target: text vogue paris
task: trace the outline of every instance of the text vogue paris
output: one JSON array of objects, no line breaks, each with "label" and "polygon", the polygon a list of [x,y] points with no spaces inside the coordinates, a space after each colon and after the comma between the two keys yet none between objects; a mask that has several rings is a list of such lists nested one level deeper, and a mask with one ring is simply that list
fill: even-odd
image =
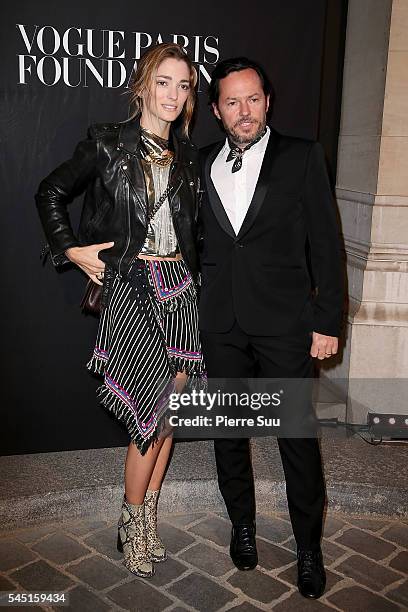
[{"label": "text vogue paris", "polygon": [[129,87],[137,62],[145,50],[152,45],[164,42],[174,42],[182,45],[196,65],[199,77],[199,90],[202,77],[208,83],[211,77],[204,64],[214,65],[219,61],[218,37],[211,35],[206,36],[196,35],[174,34],[164,35],[160,33],[128,32],[117,30],[70,27],[62,32],[50,25],[30,25],[16,24],[22,46],[22,53],[17,54],[18,60],[18,85],[30,85],[34,79],[38,79],[43,85],[52,86],[62,83],[69,87],[87,87],[92,84],[110,88]]}]

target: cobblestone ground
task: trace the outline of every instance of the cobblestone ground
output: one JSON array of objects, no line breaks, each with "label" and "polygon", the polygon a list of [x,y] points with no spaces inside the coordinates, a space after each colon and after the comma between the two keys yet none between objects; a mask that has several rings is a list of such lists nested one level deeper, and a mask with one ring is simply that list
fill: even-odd
[{"label": "cobblestone ground", "polygon": [[160,525],[160,532],[170,551],[170,558],[165,563],[157,564],[155,577],[148,580],[138,579],[126,571],[115,548],[116,526],[108,522],[83,520],[0,533],[0,591],[66,591],[70,595],[69,606],[53,608],[46,607],[29,609],[89,611],[127,610],[148,612],[194,610],[202,612],[223,611],[249,612],[256,610],[273,610],[277,612],[339,610],[349,612],[389,612],[408,609],[408,519],[399,520],[334,514],[327,515],[323,545],[328,582],[325,595],[318,601],[308,601],[299,595],[296,588],[295,546],[287,515],[259,514],[257,520],[259,566],[253,572],[239,572],[233,565],[228,554],[230,522],[220,512],[164,515]]}]

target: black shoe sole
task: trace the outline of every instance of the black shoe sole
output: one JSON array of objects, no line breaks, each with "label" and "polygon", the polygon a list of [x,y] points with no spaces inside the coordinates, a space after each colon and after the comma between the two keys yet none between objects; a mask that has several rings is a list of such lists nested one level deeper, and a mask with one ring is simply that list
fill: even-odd
[{"label": "black shoe sole", "polygon": [[321,593],[315,594],[307,594],[303,593],[300,589],[298,589],[300,594],[305,598],[308,599],[319,599],[324,593],[324,589]]},{"label": "black shoe sole", "polygon": [[231,559],[235,566],[236,567],[241,571],[250,571],[254,569],[255,569],[258,564],[258,559],[257,559],[251,563],[248,563],[244,564],[241,562],[237,560],[230,554]]},{"label": "black shoe sole", "polygon": [[242,566],[235,563],[234,564],[235,566],[238,570],[243,571],[250,571],[254,570],[257,566],[257,564],[249,566]]},{"label": "black shoe sole", "polygon": [[297,585],[300,594],[307,599],[318,599],[324,594],[325,590],[325,586],[323,587],[321,591],[317,592],[316,594],[306,593],[302,592],[302,591],[299,587],[299,585]]}]

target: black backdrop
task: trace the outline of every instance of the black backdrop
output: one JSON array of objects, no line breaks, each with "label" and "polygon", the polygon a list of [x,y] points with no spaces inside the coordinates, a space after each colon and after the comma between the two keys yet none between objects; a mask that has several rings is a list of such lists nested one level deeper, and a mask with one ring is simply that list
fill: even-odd
[{"label": "black backdrop", "polygon": [[[206,78],[219,60],[236,55],[247,55],[262,62],[277,90],[272,122],[275,128],[288,134],[312,138],[321,137],[334,172],[338,127],[345,7],[344,0],[271,0],[267,2],[235,0],[208,0],[204,3],[182,1],[134,3],[120,0],[111,3],[94,0],[59,3],[44,1],[9,3],[3,10],[1,41],[3,66],[1,84],[0,157],[3,225],[2,240],[3,265],[2,332],[1,454],[115,446],[127,443],[127,434],[97,402],[95,390],[99,383],[84,367],[92,351],[98,321],[80,314],[78,306],[85,284],[85,277],[75,268],[57,272],[50,262],[42,266],[39,255],[44,240],[35,208],[33,196],[41,179],[70,155],[91,122],[118,121],[127,118],[126,84],[138,55],[138,40],[142,45],[159,40],[171,41],[176,34],[196,63],[201,75],[198,116],[193,138],[197,144],[204,145],[221,137],[218,128],[206,105]],[[74,225],[79,217],[80,199],[70,207]],[[123,74],[124,85],[115,88]]]}]

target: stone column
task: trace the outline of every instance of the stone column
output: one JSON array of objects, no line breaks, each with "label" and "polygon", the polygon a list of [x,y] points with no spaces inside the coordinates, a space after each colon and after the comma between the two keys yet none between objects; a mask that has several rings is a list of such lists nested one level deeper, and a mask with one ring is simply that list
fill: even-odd
[{"label": "stone column", "polygon": [[389,387],[380,385],[363,387],[360,379],[400,379],[408,376],[408,0],[350,0],[347,29],[336,193],[340,212],[347,261],[349,308],[344,351],[335,367],[325,366],[324,373],[330,378],[348,379],[347,420],[352,423],[364,423],[368,412],[408,414],[406,398],[395,392],[392,399],[388,398]]}]

